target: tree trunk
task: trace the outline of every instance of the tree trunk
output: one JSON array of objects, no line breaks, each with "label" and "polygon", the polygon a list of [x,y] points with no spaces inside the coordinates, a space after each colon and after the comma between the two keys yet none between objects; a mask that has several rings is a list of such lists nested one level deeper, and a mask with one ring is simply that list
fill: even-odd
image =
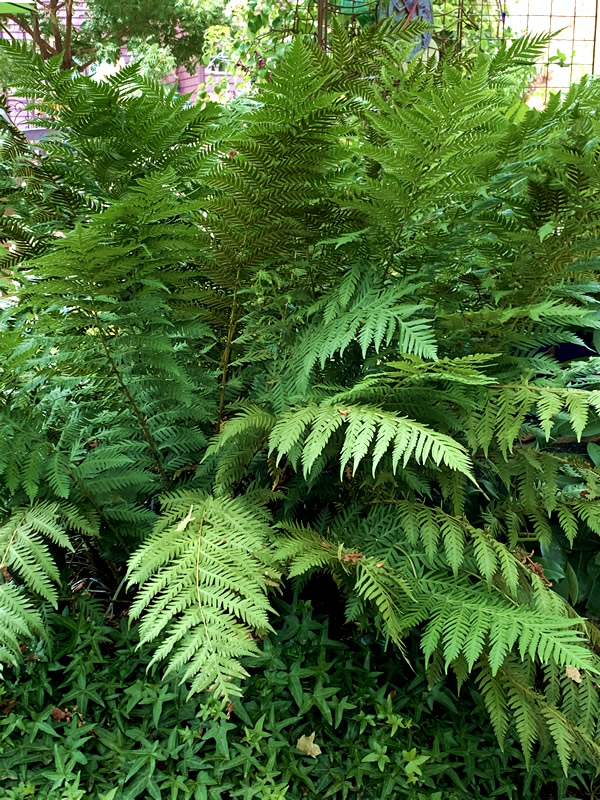
[{"label": "tree trunk", "polygon": [[64,51],[62,65],[62,69],[70,69],[73,67],[72,46],[73,14],[73,0],[65,0],[65,34]]}]

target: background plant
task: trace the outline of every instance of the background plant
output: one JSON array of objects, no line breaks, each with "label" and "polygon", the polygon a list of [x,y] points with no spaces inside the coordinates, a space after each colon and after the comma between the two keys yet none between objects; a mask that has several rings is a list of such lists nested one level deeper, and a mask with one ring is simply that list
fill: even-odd
[{"label": "background plant", "polygon": [[[224,11],[224,28],[219,27],[218,46],[213,42],[208,47],[207,58],[215,58],[218,51],[220,61],[228,54],[229,69],[235,66],[238,73],[253,82],[258,77],[266,78],[295,36],[304,36],[310,41],[318,41],[318,2],[314,0],[230,0]],[[458,58],[469,60],[477,51],[495,52],[502,39],[513,39],[525,32],[514,29],[503,5],[494,0],[467,2],[456,0],[432,0],[433,19],[423,16],[424,25],[421,31],[415,26],[415,39],[423,38],[427,46],[427,56],[451,60]],[[351,35],[390,16],[390,2],[341,0],[329,4],[327,29],[331,32],[333,20],[347,28]],[[531,78],[535,72],[529,64],[526,74]],[[416,9],[412,21],[416,22],[419,13]]]},{"label": "background plant", "polygon": [[213,1],[179,0],[172,2],[141,0],[128,0],[117,5],[109,0],[88,0],[85,4],[85,19],[78,25],[82,5],[76,0],[36,0],[36,14],[2,14],[0,23],[9,38],[22,38],[24,33],[43,60],[56,58],[63,69],[69,70],[75,68],[81,71],[103,60],[113,63],[119,59],[124,43],[134,58],[141,58],[147,65],[156,55],[157,49],[175,59],[176,64],[196,65],[202,54],[205,30],[220,21],[221,6]]}]

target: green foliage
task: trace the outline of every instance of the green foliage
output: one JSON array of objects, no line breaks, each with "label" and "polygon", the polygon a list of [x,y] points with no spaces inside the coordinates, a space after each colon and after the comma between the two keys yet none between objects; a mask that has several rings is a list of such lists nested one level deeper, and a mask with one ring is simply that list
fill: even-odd
[{"label": "green foliage", "polygon": [[[394,27],[394,36],[406,37],[412,44],[409,53],[421,39],[427,45],[426,54],[428,58],[442,59],[463,66],[469,66],[480,52],[496,55],[501,62],[509,42],[525,34],[526,30],[521,27],[519,15],[511,16],[514,9],[502,7],[494,0],[431,0],[433,21],[428,22],[427,3],[419,5],[409,13],[410,4],[404,9],[399,3],[391,4],[385,0],[339,0],[327,3],[327,13],[321,20],[320,34],[327,39],[327,47],[336,50],[336,30],[342,27],[352,37],[385,20],[400,22],[400,29]],[[294,37],[301,36],[309,42],[319,41],[319,6],[324,7],[316,0],[230,0],[224,8],[224,26],[216,25],[206,35],[205,59],[235,69],[243,81],[255,83],[259,79],[265,79],[284,55]],[[519,72],[523,87],[537,72],[527,55],[519,64],[513,60],[503,62]]]},{"label": "green foliage", "polygon": [[[7,13],[2,15],[17,34],[14,38],[25,38],[32,43],[45,61],[52,60],[64,70],[76,69],[82,71],[91,65],[105,60],[113,63],[119,60],[123,44],[127,43],[129,53],[140,62],[144,71],[158,78],[169,73],[171,64],[196,65],[202,53],[205,31],[220,20],[223,9],[213,0],[178,0],[174,3],[167,0],[129,0],[125,3],[116,4],[110,0],[89,0],[84,4],[77,2],[60,3],[56,0],[38,0],[36,4],[36,16],[35,23],[30,14]],[[2,79],[6,80],[9,76],[3,72]]]},{"label": "green foliage", "polygon": [[[15,800],[29,797],[59,800],[89,797],[132,799],[162,797],[187,800],[239,797],[295,800],[356,797],[367,800],[400,796],[413,800],[469,800],[496,796],[527,800],[543,798],[593,797],[594,773],[576,764],[565,779],[556,755],[538,748],[527,770],[512,728],[502,753],[489,725],[479,691],[470,686],[459,695],[439,681],[429,688],[418,658],[412,669],[369,637],[333,636],[330,625],[303,602],[294,607],[278,604],[280,618],[258,654],[244,662],[249,674],[244,697],[224,709],[207,699],[187,698],[185,688],[160,678],[155,668],[144,671],[151,654],[146,647],[136,652],[136,635],[123,620],[107,624],[98,601],[82,594],[66,613],[49,615],[50,637],[27,664],[19,682],[5,685],[0,696],[0,778],[3,796]],[[297,748],[300,738],[312,735],[321,753],[312,757]]]},{"label": "green foliage", "polygon": [[170,655],[170,670],[177,672],[182,666],[186,667],[183,680],[196,676],[190,687],[203,689],[212,682],[220,695],[235,694],[222,678],[244,677],[246,673],[237,662],[242,654],[251,654],[257,650],[252,637],[252,631],[269,629],[265,588],[277,575],[267,557],[269,546],[269,515],[259,513],[242,499],[213,498],[198,492],[180,492],[173,496],[162,499],[163,514],[154,531],[129,562],[130,582],[142,587],[131,609],[133,619],[145,613],[139,632],[142,643],[154,640],[164,631],[169,631],[151,663]]},{"label": "green foliage", "polygon": [[[138,587],[131,614],[140,620],[140,639],[187,689],[237,697],[247,658],[270,627],[268,590],[328,573],[344,599],[347,619],[408,655],[420,647],[432,685],[450,672],[460,685],[477,683],[501,745],[514,726],[528,765],[539,741],[553,743],[563,768],[579,753],[600,764],[597,723],[598,632],[572,593],[555,592],[539,558],[560,532],[569,544],[600,532],[600,475],[580,444],[599,423],[597,335],[599,87],[586,80],[540,112],[522,106],[515,74],[545,43],[535,36],[461,66],[406,60],[415,43],[386,25],[353,39],[338,25],[330,57],[298,38],[254,99],[219,109],[187,106],[169,90],[127,70],[102,85],[14,49],[25,95],[34,92],[51,133],[39,151],[5,125],[3,144],[3,236],[16,245],[3,264],[17,289],[1,320],[1,476],[6,601],[14,619],[5,648],[11,658],[28,631],[33,648],[48,603],[94,580],[111,596]],[[387,768],[385,744],[378,742],[366,764]],[[565,364],[564,348],[575,348],[580,360]]]},{"label": "green foliage", "polygon": [[0,617],[3,633],[0,645],[0,658],[3,663],[18,665],[21,657],[20,641],[31,639],[36,635],[43,635],[44,627],[40,614],[35,611],[31,603],[23,592],[13,584],[6,582],[0,585]]}]

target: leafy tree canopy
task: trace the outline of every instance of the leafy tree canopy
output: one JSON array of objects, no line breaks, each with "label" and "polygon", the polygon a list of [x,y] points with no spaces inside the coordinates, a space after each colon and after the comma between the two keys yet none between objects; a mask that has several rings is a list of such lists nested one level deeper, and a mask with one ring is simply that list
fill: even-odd
[{"label": "leafy tree canopy", "polygon": [[195,64],[202,55],[205,30],[220,20],[223,6],[216,0],[126,0],[120,3],[113,0],[87,0],[85,22],[80,26],[76,25],[78,4],[76,0],[37,0],[37,14],[28,15],[8,14],[0,17],[0,23],[6,29],[13,25],[29,36],[43,60],[62,54],[61,66],[65,69],[77,68],[81,71],[87,66],[105,59],[113,63],[119,58],[122,45],[126,43],[130,52],[141,57],[146,56],[149,63],[159,58],[160,51],[169,56],[178,64]]}]

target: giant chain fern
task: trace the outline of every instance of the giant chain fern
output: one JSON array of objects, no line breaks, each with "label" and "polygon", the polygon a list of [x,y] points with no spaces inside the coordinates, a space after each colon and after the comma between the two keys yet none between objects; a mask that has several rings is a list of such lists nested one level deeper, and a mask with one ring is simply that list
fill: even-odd
[{"label": "giant chain fern", "polygon": [[[600,422],[598,294],[599,88],[586,80],[539,112],[521,104],[516,74],[544,48],[544,38],[523,39],[494,57],[439,64],[410,59],[411,37],[388,26],[352,40],[337,29],[330,57],[297,40],[257,95],[223,109],[195,106],[126,70],[105,84],[69,75],[14,48],[13,58],[51,133],[40,152],[6,124],[2,132],[2,207],[7,209],[0,235],[13,245],[4,263],[18,289],[1,322],[0,502],[2,658],[15,664],[26,642],[43,635],[43,603],[67,602],[70,583],[90,572],[112,594],[125,584],[137,592],[130,611],[144,640],[194,692],[210,688],[227,697],[243,691],[244,659],[269,630],[268,592],[287,580],[301,587],[314,572],[328,573],[345,598],[348,619],[403,648],[407,636],[418,637],[433,682],[450,671],[458,682],[477,681],[500,741],[514,724],[528,759],[537,740],[554,742],[564,765],[583,753],[600,763],[597,723],[600,633],[552,587],[535,555],[556,538],[600,532],[600,477],[579,444]],[[578,360],[565,364],[566,346],[574,347]]]}]

